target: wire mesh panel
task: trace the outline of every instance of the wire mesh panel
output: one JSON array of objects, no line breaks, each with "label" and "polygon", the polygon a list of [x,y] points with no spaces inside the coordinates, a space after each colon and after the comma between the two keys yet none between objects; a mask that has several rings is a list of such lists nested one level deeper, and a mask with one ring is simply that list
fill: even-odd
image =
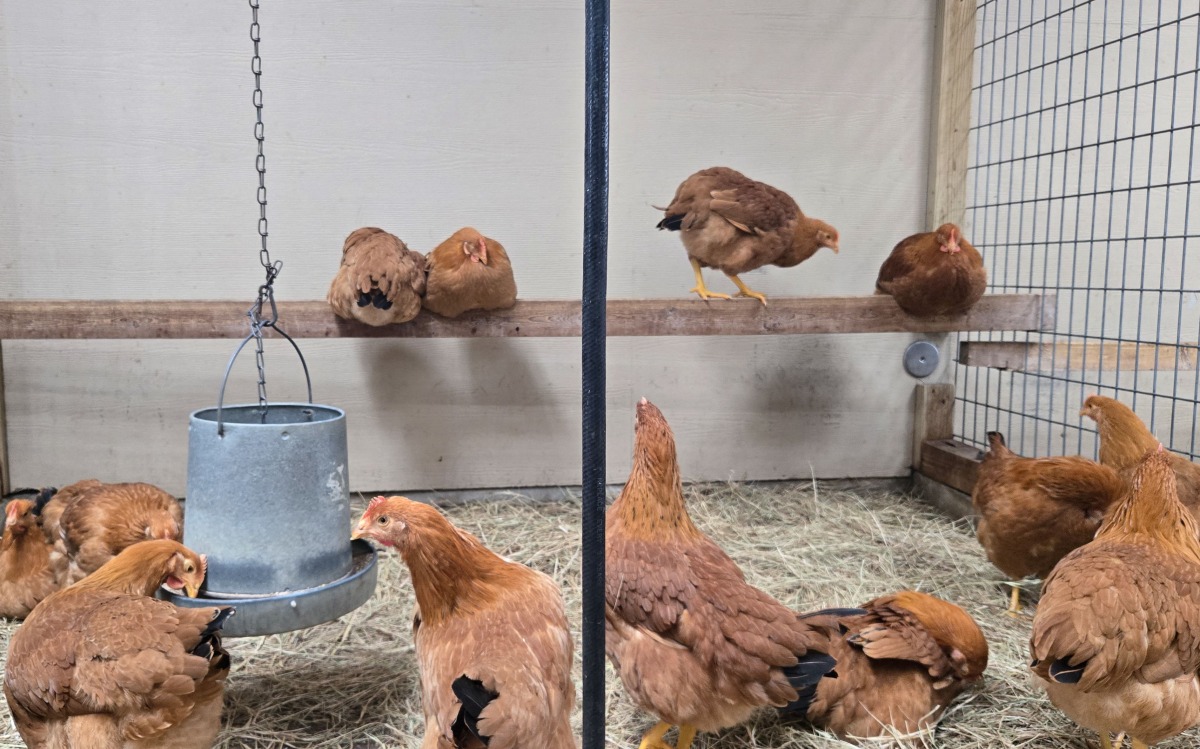
[{"label": "wire mesh panel", "polygon": [[[1199,0],[982,0],[978,3],[966,234],[981,251],[989,269],[989,292],[1052,291],[1058,296],[1058,331],[1052,334],[970,334],[961,339],[986,342],[956,366],[956,438],[982,446],[986,430],[1002,430],[1013,448],[1027,455],[1071,454],[1096,455],[1095,425],[1077,415],[1085,397],[1096,392],[1115,397],[1133,408],[1166,446],[1197,459],[1198,342],[1200,335],[1200,138],[1197,103],[1200,98]],[[970,365],[990,361],[1007,369]]]}]

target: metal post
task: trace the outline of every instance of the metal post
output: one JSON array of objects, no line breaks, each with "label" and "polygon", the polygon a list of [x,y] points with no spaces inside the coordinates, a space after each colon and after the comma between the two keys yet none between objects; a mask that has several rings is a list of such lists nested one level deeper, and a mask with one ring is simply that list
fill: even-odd
[{"label": "metal post", "polygon": [[609,0],[585,0],[586,25],[585,40],[585,184],[582,319],[582,635],[582,673],[583,749],[603,749],[605,742],[605,695],[604,646],[605,555],[604,520],[605,507],[606,331],[606,291],[608,180]]}]

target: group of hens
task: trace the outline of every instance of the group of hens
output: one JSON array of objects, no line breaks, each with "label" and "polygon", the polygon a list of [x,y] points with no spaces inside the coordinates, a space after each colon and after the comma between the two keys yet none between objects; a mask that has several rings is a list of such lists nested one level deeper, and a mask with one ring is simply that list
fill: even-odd
[{"label": "group of hens", "polygon": [[[606,652],[632,701],[659,721],[644,734],[638,749],[672,749],[665,736],[677,727],[674,749],[689,749],[696,734],[735,726],[763,707],[853,740],[928,732],[954,698],[984,674],[989,646],[975,620],[957,605],[915,590],[899,591],[854,607],[797,613],[747,582],[736,562],[688,517],[673,433],[660,410],[643,398],[636,407],[634,456],[628,481],[606,514]],[[1053,703],[1111,748],[1126,736],[1139,748],[1176,735],[1200,720],[1200,539],[1200,466],[1165,451],[1131,409],[1112,399],[1092,395],[1081,412],[1098,423],[1100,463],[1080,458],[1022,458],[1007,449],[1002,435],[992,432],[974,493],[979,540],[994,564],[1014,580],[1033,575],[1045,580],[1032,624],[1030,669]],[[206,558],[181,545],[183,516],[177,500],[151,485],[85,482],[9,502],[0,553],[0,615],[25,620],[9,641],[4,694],[21,737],[32,747],[212,747],[219,730],[224,683],[232,665],[219,636],[231,607],[179,608],[153,596],[161,586],[195,597],[205,578]],[[372,499],[351,535],[396,548],[409,570],[417,606],[413,626],[426,726],[422,749],[566,749],[578,746],[571,727],[574,645],[559,585],[546,574],[498,556],[430,506],[397,496]],[[727,168],[701,170],[681,184],[659,227],[681,232],[704,299],[703,267],[719,268],[748,296],[766,302],[737,276],[762,264],[795,265],[825,246],[837,249],[838,231],[801,213],[790,196]],[[398,307],[414,316],[436,285],[444,312],[496,308],[497,287],[516,289],[502,247],[472,229],[462,229],[425,259],[379,229],[359,229],[348,238],[329,302],[348,316],[379,325]],[[903,240],[883,266],[877,286],[912,314],[960,313],[979,299],[986,282],[978,252],[951,225]]]}]

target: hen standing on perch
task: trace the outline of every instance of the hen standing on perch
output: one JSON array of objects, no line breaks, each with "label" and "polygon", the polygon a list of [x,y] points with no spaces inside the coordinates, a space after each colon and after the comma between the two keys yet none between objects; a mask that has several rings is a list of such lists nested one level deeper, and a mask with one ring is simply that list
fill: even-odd
[{"label": "hen standing on perch", "polygon": [[145,483],[123,483],[107,484],[94,480],[85,480],[69,486],[56,493],[42,509],[43,526],[47,535],[69,562],[66,584],[72,583],[95,571],[127,547],[144,540],[165,539],[178,541],[182,539],[183,513],[179,502],[171,495],[156,486]]},{"label": "hen standing on perch", "polygon": [[357,320],[371,326],[378,326],[409,321],[419,313],[425,289],[425,257],[419,253],[411,250],[398,237],[378,228],[366,227],[355,230],[345,239],[341,265],[327,293],[327,300],[336,315],[346,320]]},{"label": "hen standing on perch", "polygon": [[[992,564],[1014,581],[1033,575],[1044,580],[1058,562],[1071,551],[1092,540],[1107,510],[1124,492],[1124,482],[1114,469],[1080,457],[1026,458],[1011,452],[1000,432],[988,432],[990,449],[980,465],[972,496],[973,509],[978,517],[977,537]],[[1020,611],[1019,588],[1014,584],[1008,613],[1015,615]]]},{"label": "hen standing on perch", "polygon": [[674,725],[680,727],[676,749],[688,749],[697,731],[717,731],[746,721],[757,708],[807,705],[820,679],[833,671],[835,660],[824,652],[834,629],[801,621],[795,613],[770,596],[747,583],[736,563],[690,521],[685,505],[673,434],[662,413],[644,397],[637,406],[633,467],[623,491],[606,513],[606,652],[634,703],[661,720],[644,735],[639,749],[671,749],[662,738]]},{"label": "hen standing on perch", "polygon": [[1178,734],[1200,721],[1200,685],[1196,679],[1200,663],[1200,549],[1196,521],[1178,499],[1174,475],[1162,446],[1146,456],[1134,473],[1131,489],[1109,511],[1093,541],[1067,555],[1046,579],[1034,619],[1031,641],[1032,671],[1054,704],[1078,724],[1099,733],[1102,747],[1111,748],[1109,734],[1123,732],[1132,738],[1134,749],[1142,749]]},{"label": "hen standing on perch", "polygon": [[901,309],[913,317],[923,318],[966,313],[982,296],[986,288],[987,274],[980,253],[964,238],[956,225],[947,222],[935,231],[911,235],[896,245],[881,267],[876,284],[876,294],[890,294]]},{"label": "hen standing on perch", "polygon": [[729,295],[710,291],[705,285],[701,269],[705,267],[716,268],[724,272],[740,290],[738,296],[754,298],[766,305],[766,296],[747,287],[737,275],[768,265],[792,267],[810,258],[823,246],[838,252],[839,235],[836,229],[825,222],[805,216],[795,201],[785,192],[726,167],[713,167],[696,172],[680,184],[670,205],[662,209],[666,216],[657,224],[658,228],[679,232],[695,273],[696,286],[690,290],[704,299],[715,298],[730,299]]},{"label": "hen standing on perch", "polygon": [[809,721],[834,733],[844,740],[911,734],[933,728],[951,701],[983,674],[988,662],[988,644],[981,630],[967,612],[953,604],[927,594],[909,590],[876,598],[857,609],[832,609],[806,614],[801,618],[812,623],[823,623],[841,634],[832,638],[828,650],[836,660],[836,677],[820,679],[809,701],[789,707],[795,712],[805,715]]},{"label": "hen standing on perch", "polygon": [[511,264],[504,248],[500,243],[469,227],[463,227],[429,253],[426,259],[428,272],[424,302],[426,308],[439,315],[452,318],[470,310],[494,310],[510,308],[516,303],[517,290]]},{"label": "hen standing on perch", "polygon": [[5,697],[20,735],[31,749],[135,748],[210,749],[219,731],[224,681],[230,666],[229,656],[221,647],[219,632],[232,607],[181,608],[151,597],[162,583],[195,597],[205,574],[204,558],[173,541],[148,541],[131,546],[87,578],[44,599],[11,638],[4,680]]},{"label": "hen standing on perch", "polygon": [[575,695],[570,673],[574,648],[559,587],[547,575],[501,558],[470,534],[455,527],[435,508],[400,497],[375,497],[364,513],[352,535],[396,547],[410,570],[417,606],[413,627],[426,725],[422,749],[572,749],[577,745],[569,723]]}]

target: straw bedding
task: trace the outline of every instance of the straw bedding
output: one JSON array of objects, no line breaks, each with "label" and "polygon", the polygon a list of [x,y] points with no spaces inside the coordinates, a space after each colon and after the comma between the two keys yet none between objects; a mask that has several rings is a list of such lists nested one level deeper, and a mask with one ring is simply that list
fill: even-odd
[{"label": "straw bedding", "polygon": [[[911,745],[960,749],[1006,747],[1051,748],[1095,746],[1095,736],[1074,726],[1029,684],[1026,665],[1029,616],[1017,620],[1005,615],[1006,591],[964,522],[952,522],[913,498],[881,492],[828,491],[811,485],[729,485],[689,486],[688,499],[693,519],[739,562],[749,580],[797,610],[856,604],[902,587],[916,587],[963,605],[979,622],[991,645],[991,660],[982,684],[967,692],[948,713],[934,736],[913,737]],[[418,679],[411,641],[412,597],[406,569],[390,551],[382,557],[379,586],[373,600],[341,620],[291,634],[227,641],[235,663],[228,685],[222,747],[419,747],[422,728]],[[495,551],[545,571],[561,582],[576,629],[579,610],[579,501],[539,502],[506,493],[492,501],[444,507],[451,520],[480,536]],[[794,749],[846,746],[832,738],[802,727],[777,725],[771,712],[764,712],[750,724],[696,739],[696,749],[763,747]],[[632,707],[611,670],[608,675],[608,747],[633,749],[654,719]],[[23,746],[7,719],[0,732],[0,747]],[[1159,747],[1177,749],[1198,745],[1195,730]],[[0,623],[0,646],[5,650],[14,625]]]}]

